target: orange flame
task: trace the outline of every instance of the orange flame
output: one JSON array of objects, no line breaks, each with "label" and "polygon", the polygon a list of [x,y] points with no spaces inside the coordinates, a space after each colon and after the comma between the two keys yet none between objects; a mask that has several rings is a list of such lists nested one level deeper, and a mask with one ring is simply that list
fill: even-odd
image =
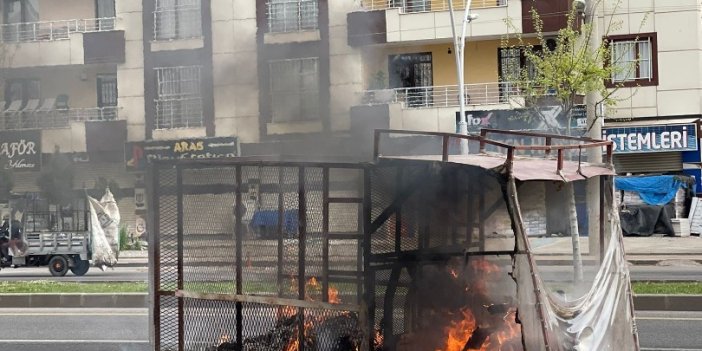
[{"label": "orange flame", "polygon": [[447,339],[444,351],[463,351],[464,347],[471,337],[477,326],[475,318],[472,312],[467,308],[463,308],[461,311],[462,318],[459,322],[452,321],[450,326],[447,329]]},{"label": "orange flame", "polygon": [[374,345],[376,348],[382,346],[384,342],[384,337],[380,330],[378,329],[376,329],[375,334],[373,341],[374,341]]},{"label": "orange flame", "polygon": [[335,288],[329,285],[328,292],[329,303],[336,304],[340,304],[341,302],[341,300],[339,296],[339,291]]},{"label": "orange flame", "polygon": [[[298,330],[296,327],[293,336],[293,338],[288,344],[284,350],[285,351],[298,351],[299,349],[299,341],[297,337]],[[306,321],[304,324],[304,335],[306,339],[308,338],[309,334],[310,331],[313,326],[313,322],[311,321]]]},{"label": "orange flame", "polygon": [[491,274],[500,273],[501,270],[500,267],[495,264],[484,259],[480,259],[471,261],[471,266],[475,271],[479,271],[485,274]]},{"label": "orange flame", "polygon": [[225,333],[221,335],[219,339],[219,343],[216,345],[220,345],[228,342],[231,341],[231,336],[230,336],[226,333]]}]

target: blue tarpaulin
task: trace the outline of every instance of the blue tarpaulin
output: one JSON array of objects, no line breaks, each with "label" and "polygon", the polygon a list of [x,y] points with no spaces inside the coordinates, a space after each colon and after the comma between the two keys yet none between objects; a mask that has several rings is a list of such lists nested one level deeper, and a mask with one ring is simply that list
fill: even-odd
[{"label": "blue tarpaulin", "polygon": [[667,204],[674,198],[676,193],[680,187],[687,188],[687,184],[678,177],[670,175],[663,175],[661,176],[622,177],[615,177],[615,186],[616,190],[638,192],[640,197],[646,204],[660,206]]}]

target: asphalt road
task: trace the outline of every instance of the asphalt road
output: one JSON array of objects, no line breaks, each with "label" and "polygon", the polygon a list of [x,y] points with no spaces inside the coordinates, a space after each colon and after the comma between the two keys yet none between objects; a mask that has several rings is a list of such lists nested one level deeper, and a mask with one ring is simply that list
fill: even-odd
[{"label": "asphalt road", "polygon": [[[148,318],[147,309],[0,309],[0,317],[3,321],[3,332],[0,338],[0,350],[27,351],[148,351]],[[694,350],[702,351],[702,337],[699,333],[702,328],[702,312],[638,312],[637,323],[640,333],[640,344],[643,351]]]},{"label": "asphalt road", "polygon": [[[16,281],[25,280],[47,280],[88,282],[107,281],[146,281],[148,277],[148,269],[144,267],[117,267],[113,270],[109,268],[104,272],[94,267],[83,277],[78,277],[69,272],[65,277],[52,277],[46,267],[23,267],[18,269],[7,268],[0,270],[0,280]],[[639,281],[702,281],[702,266],[687,265],[679,266],[630,266],[632,279]],[[539,269],[547,281],[567,281],[572,279],[572,267],[564,266],[544,267],[540,265]],[[586,271],[590,276],[594,276],[594,270],[586,267]]]}]

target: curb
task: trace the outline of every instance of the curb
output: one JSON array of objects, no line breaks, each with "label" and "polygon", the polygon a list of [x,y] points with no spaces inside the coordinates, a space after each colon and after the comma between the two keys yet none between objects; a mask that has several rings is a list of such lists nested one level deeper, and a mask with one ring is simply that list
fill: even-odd
[{"label": "curb", "polygon": [[[149,304],[149,295],[144,293],[125,293],[123,294],[0,294],[0,308],[147,308]],[[636,311],[702,311],[702,295],[635,295],[634,304]]]},{"label": "curb", "polygon": [[148,294],[142,293],[104,294],[62,294],[0,294],[0,308],[143,308],[148,306],[149,302],[149,298]]}]

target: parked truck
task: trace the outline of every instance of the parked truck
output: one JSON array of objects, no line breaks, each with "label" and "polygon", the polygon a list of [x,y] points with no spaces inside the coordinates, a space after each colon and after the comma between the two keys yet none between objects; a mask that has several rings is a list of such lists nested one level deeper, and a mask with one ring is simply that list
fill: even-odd
[{"label": "parked truck", "polygon": [[65,276],[69,270],[78,277],[87,273],[90,267],[91,254],[90,215],[85,199],[78,199],[68,206],[56,206],[50,205],[44,200],[36,196],[29,195],[13,196],[10,201],[9,207],[0,212],[2,221],[0,228],[0,267],[48,266],[51,276]]}]

